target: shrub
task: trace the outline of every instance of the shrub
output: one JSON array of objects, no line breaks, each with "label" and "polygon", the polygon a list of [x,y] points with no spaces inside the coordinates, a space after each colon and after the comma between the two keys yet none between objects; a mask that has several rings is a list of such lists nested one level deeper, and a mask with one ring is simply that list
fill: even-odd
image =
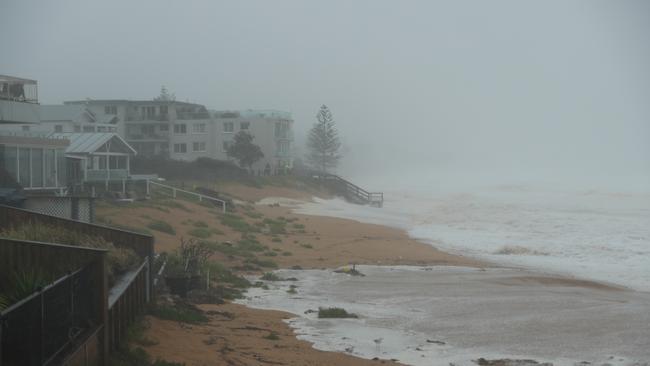
[{"label": "shrub", "polygon": [[198,221],[193,222],[193,224],[195,227],[202,228],[208,227],[207,223],[206,223],[203,221],[200,220]]},{"label": "shrub", "polygon": [[211,262],[206,266],[210,271],[210,276],[215,279],[223,283],[227,283],[237,288],[247,288],[251,286],[251,283],[246,279],[233,273],[233,272],[226,268],[221,264],[217,262]]},{"label": "shrub", "polygon": [[345,309],[336,307],[324,308],[319,307],[318,318],[358,318],[358,315],[352,313],[348,313]]},{"label": "shrub", "polygon": [[212,235],[212,231],[211,230],[204,227],[197,227],[188,231],[188,234],[195,237],[203,239],[205,239],[211,236]]},{"label": "shrub", "polygon": [[169,224],[167,222],[160,220],[156,220],[151,222],[146,226],[150,229],[166,233],[171,235],[175,235],[176,233],[175,229]]},{"label": "shrub", "polygon": [[270,281],[282,281],[283,279],[275,274],[271,272],[265,272],[260,278],[261,280]]},{"label": "shrub", "polygon": [[264,254],[264,256],[274,257],[278,255],[276,252],[272,251],[266,251]]},{"label": "shrub", "polygon": [[292,253],[289,251],[285,251],[281,253],[283,254],[281,255],[286,256],[292,256]]},{"label": "shrub", "polygon": [[291,225],[294,227],[292,228],[299,229],[303,229],[306,227],[302,224],[294,223],[296,224]]},{"label": "shrub", "polygon": [[262,260],[257,258],[253,258],[248,260],[247,261],[247,262],[264,268],[278,268],[278,264],[271,260]]},{"label": "shrub", "polygon": [[262,338],[264,338],[270,340],[278,340],[280,339],[277,333],[278,332],[272,331],[266,336]]},{"label": "shrub", "polygon": [[281,238],[277,237],[273,237],[271,241],[274,242],[282,242]]},{"label": "shrub", "polygon": [[206,323],[209,320],[201,310],[190,304],[176,304],[174,305],[160,305],[153,308],[152,315],[160,319],[169,320],[192,324]]},{"label": "shrub", "polygon": [[301,244],[300,246],[307,249],[311,249],[314,247],[310,244],[306,243],[307,244]]},{"label": "shrub", "polygon": [[224,225],[230,227],[234,230],[242,232],[258,231],[258,229],[250,225],[246,222],[239,216],[232,214],[226,214],[221,217],[220,222]]},{"label": "shrub", "polygon": [[140,259],[132,249],[115,247],[114,244],[98,236],[94,236],[82,233],[65,228],[51,225],[36,225],[28,223],[20,226],[0,231],[0,237],[7,237],[19,240],[39,241],[69,245],[87,247],[108,250],[107,258],[108,268],[109,285],[113,285],[115,277],[133,268],[140,263]]}]

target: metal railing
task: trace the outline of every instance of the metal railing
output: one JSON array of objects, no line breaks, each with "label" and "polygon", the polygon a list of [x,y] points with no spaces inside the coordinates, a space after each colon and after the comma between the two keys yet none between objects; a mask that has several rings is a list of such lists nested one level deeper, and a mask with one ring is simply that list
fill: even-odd
[{"label": "metal railing", "polygon": [[157,187],[169,190],[171,191],[171,197],[177,198],[179,192],[193,197],[198,198],[199,202],[205,200],[219,203],[221,206],[224,213],[226,212],[226,201],[216,198],[198,193],[185,190],[181,189],[171,186],[147,180],[146,191],[147,195],[151,194],[151,187]]}]

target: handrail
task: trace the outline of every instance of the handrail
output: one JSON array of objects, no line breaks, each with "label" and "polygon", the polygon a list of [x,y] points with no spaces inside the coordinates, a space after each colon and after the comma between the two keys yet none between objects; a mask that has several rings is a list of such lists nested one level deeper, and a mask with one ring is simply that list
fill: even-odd
[{"label": "handrail", "polygon": [[[114,305],[129,287],[134,280],[135,280],[144,268],[148,270],[149,264],[149,258],[145,258],[142,264],[135,270],[130,271],[130,272],[123,276],[119,282],[113,286],[109,292],[108,307],[110,310]],[[147,290],[147,302],[149,299],[149,295]]]},{"label": "handrail", "polygon": [[381,207],[383,204],[383,192],[369,192],[339,176],[332,174],[326,173],[321,175],[323,178],[328,179],[335,180],[337,183],[345,185],[345,190],[349,193],[353,194],[365,201],[372,204],[376,204]]},{"label": "handrail", "polygon": [[172,186],[166,185],[156,182],[150,181],[152,180],[147,180],[147,185],[146,190],[148,195],[150,192],[150,186],[151,184],[159,186],[164,188],[171,189],[172,191],[173,198],[177,198],[176,197],[177,192],[180,192],[198,197],[200,203],[204,199],[210,200],[218,202],[222,205],[223,213],[226,213],[226,201],[209,196],[177,188]]}]

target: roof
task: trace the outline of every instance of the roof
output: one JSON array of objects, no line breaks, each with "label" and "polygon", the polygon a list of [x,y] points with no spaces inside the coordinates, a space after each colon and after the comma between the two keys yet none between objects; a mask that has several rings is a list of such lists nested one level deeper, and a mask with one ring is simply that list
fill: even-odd
[{"label": "roof", "polygon": [[84,113],[86,110],[85,106],[81,105],[40,105],[41,117],[41,121],[77,121],[80,115]]},{"label": "roof", "polygon": [[124,105],[124,104],[133,106],[146,105],[173,105],[182,106],[205,107],[201,104],[188,102],[176,101],[178,100],[170,101],[144,100],[111,99],[88,99],[84,100],[76,100],[64,101],[64,105]]},{"label": "roof", "polygon": [[278,119],[292,119],[290,112],[283,111],[270,109],[261,109],[257,110],[251,109],[246,110],[222,111],[212,111],[214,116],[217,118],[255,118]]},{"label": "roof", "polygon": [[21,78],[5,75],[0,75],[0,81],[5,82],[10,82],[26,84],[37,84],[36,80]]},{"label": "roof", "polygon": [[124,147],[131,153],[135,155],[137,152],[125,141],[121,137],[115,133],[51,133],[50,137],[69,139],[70,144],[66,150],[66,154],[90,154],[96,152],[101,147],[111,140],[116,141]]}]

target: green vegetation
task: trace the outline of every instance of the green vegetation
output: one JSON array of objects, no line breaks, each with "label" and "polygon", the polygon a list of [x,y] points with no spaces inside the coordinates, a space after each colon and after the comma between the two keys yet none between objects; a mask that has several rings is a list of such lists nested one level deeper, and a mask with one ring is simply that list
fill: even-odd
[{"label": "green vegetation", "polygon": [[273,237],[271,241],[273,242],[277,242],[281,243],[282,242],[281,238],[277,237]]},{"label": "green vegetation", "polygon": [[286,234],[286,228],[285,230],[286,223],[287,222],[281,219],[280,220],[281,217],[275,220],[269,218],[265,218],[262,223],[266,224],[269,228],[269,230],[272,235]]},{"label": "green vegetation", "polygon": [[308,249],[313,249],[313,246],[310,244],[306,243],[304,244],[300,244],[301,247]]},{"label": "green vegetation", "polygon": [[300,224],[296,223],[291,226],[295,229],[299,229],[304,230],[305,228],[306,227],[302,224]]},{"label": "green vegetation", "polygon": [[293,255],[292,252],[288,251],[286,251],[282,252],[282,255],[285,256],[291,256]]},{"label": "green vegetation", "polygon": [[353,313],[348,313],[345,309],[341,308],[334,307],[328,308],[319,308],[318,313],[318,318],[357,318],[359,316]]},{"label": "green vegetation", "polygon": [[258,228],[250,225],[240,216],[233,214],[223,214],[220,219],[221,224],[229,227],[236,231],[244,233],[251,232],[259,232]]},{"label": "green vegetation", "polygon": [[193,225],[198,228],[207,228],[208,226],[208,224],[201,220],[193,222]]},{"label": "green vegetation", "polygon": [[287,293],[292,294],[297,294],[297,289],[296,291],[297,286],[295,285],[290,285],[290,287],[288,291],[287,289]]},{"label": "green vegetation", "polygon": [[160,220],[154,220],[147,225],[148,228],[154,230],[166,233],[171,235],[175,235],[176,233],[175,229],[168,223],[164,221]]},{"label": "green vegetation", "polygon": [[202,239],[204,239],[208,238],[213,234],[212,230],[209,229],[204,227],[196,227],[188,231],[188,234],[195,237]]},{"label": "green vegetation", "polygon": [[193,212],[192,210],[186,207],[186,206],[175,200],[154,200],[149,202],[152,203],[150,204],[164,206],[172,208],[180,209],[187,212]]},{"label": "green vegetation", "polygon": [[236,288],[244,289],[251,286],[250,282],[244,278],[235,274],[230,270],[225,267],[221,264],[217,262],[211,262],[207,264],[207,268],[210,270],[210,278],[222,283],[226,283]]},{"label": "green vegetation", "polygon": [[256,265],[263,268],[278,268],[278,264],[271,260],[265,260],[256,258],[252,258],[252,259],[247,260],[248,263]]},{"label": "green vegetation", "polygon": [[272,331],[266,336],[262,338],[264,338],[270,340],[278,340],[280,339],[278,333],[274,331]]},{"label": "green vegetation", "polygon": [[265,256],[274,257],[278,255],[276,252],[272,251],[265,251],[263,255]]},{"label": "green vegetation", "polygon": [[198,324],[207,322],[209,320],[200,309],[188,303],[177,303],[173,305],[158,305],[153,308],[151,312],[152,315],[160,319],[176,321],[191,324]]},{"label": "green vegetation", "polygon": [[271,272],[265,272],[260,278],[261,280],[270,281],[283,281],[284,279]]},{"label": "green vegetation", "polygon": [[113,283],[116,277],[135,267],[140,263],[140,259],[132,249],[119,247],[115,247],[114,244],[98,236],[93,236],[65,228],[51,225],[26,223],[25,224],[0,231],[0,237],[4,237],[21,240],[45,242],[108,250],[107,258],[108,268],[109,285]]}]

